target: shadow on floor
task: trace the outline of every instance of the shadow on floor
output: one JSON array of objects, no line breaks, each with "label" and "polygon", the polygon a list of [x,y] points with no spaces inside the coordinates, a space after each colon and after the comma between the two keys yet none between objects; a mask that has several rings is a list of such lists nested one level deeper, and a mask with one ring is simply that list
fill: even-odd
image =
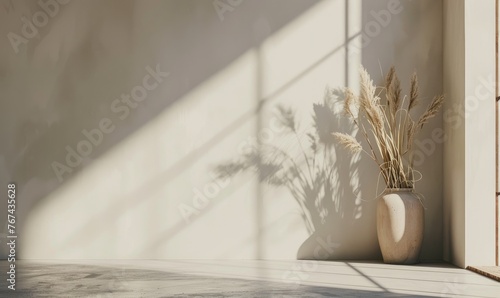
[{"label": "shadow on floor", "polygon": [[[378,292],[365,290],[289,284],[284,282],[275,282],[233,278],[211,277],[152,270],[126,268],[118,266],[114,268],[94,265],[62,264],[47,264],[23,263],[16,273],[16,297],[159,297],[431,297],[429,296],[408,295],[392,293],[385,291]],[[7,289],[7,279],[0,278],[0,297],[11,297],[13,292]],[[6,261],[1,261],[0,266],[2,272],[6,272],[8,264]]]}]

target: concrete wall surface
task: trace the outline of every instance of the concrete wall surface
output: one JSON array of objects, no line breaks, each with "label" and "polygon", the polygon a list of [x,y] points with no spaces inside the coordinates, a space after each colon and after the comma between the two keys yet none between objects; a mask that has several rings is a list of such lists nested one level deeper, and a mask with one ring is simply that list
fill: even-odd
[{"label": "concrete wall surface", "polygon": [[[209,0],[132,1],[122,0],[24,1],[0,1],[0,193],[7,194],[7,182],[17,183],[17,224],[20,259],[283,259],[308,258],[337,259],[380,259],[375,222],[376,195],[384,189],[375,164],[364,156],[353,156],[323,137],[317,166],[310,173],[312,188],[298,190],[262,179],[250,170],[223,180],[213,174],[217,166],[257,150],[262,153],[261,170],[266,161],[276,160],[269,148],[284,147],[299,169],[306,171],[309,160],[304,159],[297,138],[309,153],[308,132],[316,133],[313,122],[319,123],[321,132],[340,131],[357,135],[351,123],[340,114],[340,103],[331,97],[331,106],[323,104],[326,86],[359,88],[358,66],[365,65],[377,84],[382,83],[386,71],[395,64],[405,92],[409,90],[409,78],[415,70],[419,75],[422,103],[419,109],[424,109],[433,96],[443,92],[442,1],[348,0]],[[422,260],[442,260],[443,247],[443,143],[432,139],[433,132],[443,126],[441,113],[426,125],[416,144],[422,178],[415,187],[424,197],[426,224]],[[277,105],[294,109],[298,135],[288,134],[278,120]],[[333,178],[326,188],[320,167],[332,169]],[[0,223],[6,223],[6,200],[1,201]],[[8,226],[0,226],[0,241],[4,243]],[[0,245],[3,258],[7,255],[7,247]]]}]

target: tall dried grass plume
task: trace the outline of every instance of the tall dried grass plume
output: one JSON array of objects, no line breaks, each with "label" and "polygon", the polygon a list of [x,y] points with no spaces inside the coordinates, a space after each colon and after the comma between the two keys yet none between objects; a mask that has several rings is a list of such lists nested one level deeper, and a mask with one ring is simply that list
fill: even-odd
[{"label": "tall dried grass plume", "polygon": [[[401,85],[394,67],[391,67],[386,76],[384,87],[376,87],[366,69],[360,68],[360,91],[358,96],[351,88],[344,88],[345,101],[344,106],[344,111],[353,121],[363,136],[370,149],[364,150],[359,142],[350,135],[339,133],[332,133],[335,139],[353,153],[363,151],[376,162],[383,177],[387,188],[413,188],[415,183],[414,166],[411,154],[415,137],[422,129],[425,124],[438,113],[444,102],[444,95],[439,95],[434,97],[422,114],[414,120],[411,113],[420,101],[417,73],[413,74],[410,80],[410,89],[409,96],[403,96]],[[378,96],[384,94],[385,100]]]}]

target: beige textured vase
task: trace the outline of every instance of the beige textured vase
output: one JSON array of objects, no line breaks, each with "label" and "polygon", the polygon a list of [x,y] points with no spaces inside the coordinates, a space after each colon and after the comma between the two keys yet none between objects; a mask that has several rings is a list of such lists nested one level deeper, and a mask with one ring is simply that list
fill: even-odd
[{"label": "beige textured vase", "polygon": [[410,189],[388,189],[383,196],[379,198],[377,205],[377,233],[379,243],[383,257],[385,263],[396,264],[414,264],[418,262],[424,231],[424,208],[417,195]]}]

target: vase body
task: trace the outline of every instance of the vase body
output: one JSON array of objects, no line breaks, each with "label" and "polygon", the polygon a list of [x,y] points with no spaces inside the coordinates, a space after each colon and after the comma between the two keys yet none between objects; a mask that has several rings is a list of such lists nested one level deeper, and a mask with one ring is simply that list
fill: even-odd
[{"label": "vase body", "polygon": [[380,197],[377,203],[377,235],[384,262],[392,264],[413,264],[417,263],[419,259],[419,255],[423,239],[424,227],[424,208],[417,195],[410,189],[388,189],[383,196]]}]

